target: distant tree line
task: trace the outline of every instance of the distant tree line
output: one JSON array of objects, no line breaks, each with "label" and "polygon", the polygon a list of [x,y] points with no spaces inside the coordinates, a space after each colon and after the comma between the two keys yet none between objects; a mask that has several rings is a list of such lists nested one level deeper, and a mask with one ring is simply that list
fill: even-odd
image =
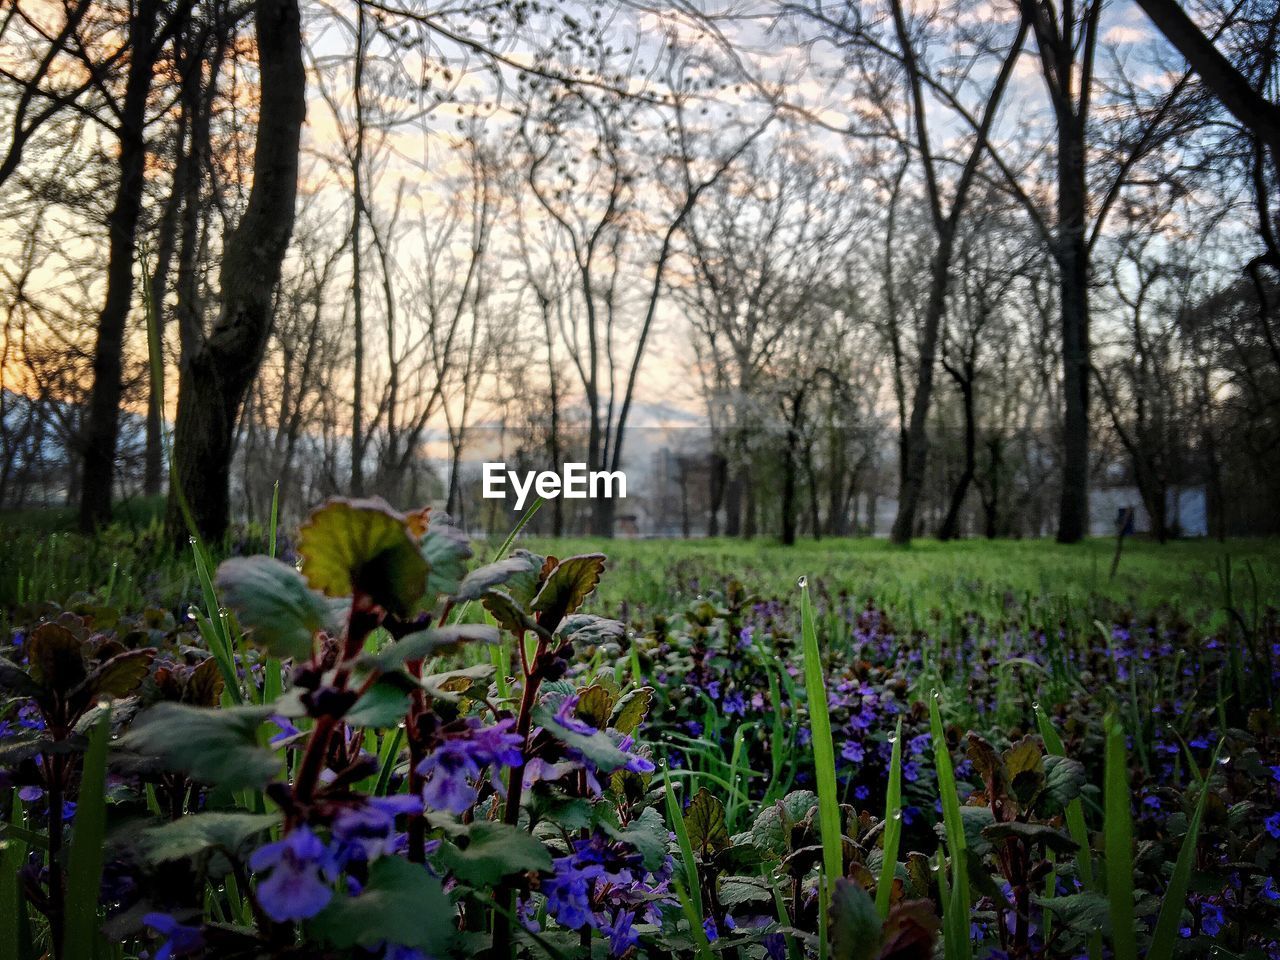
[{"label": "distant tree line", "polygon": [[[698,411],[707,425],[695,446],[670,452],[671,527],[733,537],[846,535],[871,530],[880,503],[896,505],[890,536],[1086,536],[1090,487],[1120,482],[1137,489],[1158,539],[1180,532],[1167,504],[1180,487],[1204,488],[1212,534],[1280,532],[1280,285],[1278,4],[1006,0],[993,4],[780,0],[746,10],[733,3],[470,3],[439,9],[418,0],[16,0],[0,14],[0,446],[0,505],[72,504],[86,532],[105,524],[119,498],[166,495],[171,539],[221,538],[236,518],[266,519],[276,485],[290,516],[329,494],[380,495],[399,505],[430,500],[480,521],[467,465],[495,444],[514,463],[619,469],[635,431],[661,407]],[[552,501],[538,521],[547,533],[618,531],[617,503],[601,500],[584,513]]]}]

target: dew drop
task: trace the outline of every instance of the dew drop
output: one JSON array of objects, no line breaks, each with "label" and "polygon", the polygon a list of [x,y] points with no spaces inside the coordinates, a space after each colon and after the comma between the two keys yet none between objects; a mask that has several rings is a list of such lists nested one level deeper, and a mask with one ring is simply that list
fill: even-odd
[{"label": "dew drop", "polygon": [[892,815],[892,819],[896,822],[900,822],[903,818],[903,814],[901,809],[896,809]]},{"label": "dew drop", "polygon": [[1219,756],[1218,761],[1219,765],[1226,766],[1231,762],[1232,758],[1229,752],[1224,750]]},{"label": "dew drop", "polygon": [[1033,711],[1037,713],[1041,712],[1041,706],[1039,701],[1033,701],[1031,706]]},{"label": "dew drop", "polygon": [[198,613],[198,607],[194,604],[190,604],[186,612],[186,616],[188,620],[196,620]]},{"label": "dew drop", "polygon": [[797,585],[799,589],[805,589],[807,586],[807,576],[800,576],[797,581]]}]

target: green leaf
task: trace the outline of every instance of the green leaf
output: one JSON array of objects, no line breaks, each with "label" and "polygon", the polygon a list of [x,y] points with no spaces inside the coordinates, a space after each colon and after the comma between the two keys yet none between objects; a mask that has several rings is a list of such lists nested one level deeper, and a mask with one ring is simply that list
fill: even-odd
[{"label": "green leaf", "polygon": [[276,710],[274,706],[244,706],[215,709],[163,702],[155,705],[140,716],[120,742],[122,747],[143,755],[157,757],[166,768],[185,772],[197,781],[230,789],[261,788],[280,772],[281,759],[275,751],[258,747],[256,737],[258,727]]},{"label": "green leaf", "polygon": [[440,595],[453,596],[460,588],[461,582],[466,572],[466,563],[473,556],[465,533],[450,524],[444,516],[434,520],[422,538],[420,550],[430,569],[426,585],[427,596],[433,598]]},{"label": "green leaf", "polygon": [[878,955],[883,933],[883,921],[871,897],[860,884],[845,877],[840,877],[835,880],[828,917],[831,946],[830,960],[872,960]]},{"label": "green leaf", "polygon": [[43,691],[43,687],[25,671],[16,664],[4,658],[0,658],[0,695],[9,698],[24,699],[38,697]]},{"label": "green leaf", "polygon": [[1079,797],[1087,778],[1084,766],[1078,761],[1064,757],[1051,755],[1044,758],[1044,795],[1051,803],[1054,811],[1064,809],[1072,801]]},{"label": "green leaf", "polygon": [[646,869],[656,872],[661,870],[667,854],[667,846],[668,832],[662,819],[655,808],[647,807],[622,830],[602,821],[602,829],[615,839],[628,843],[640,853]]},{"label": "green leaf", "polygon": [[576,613],[566,617],[561,623],[557,632],[560,636],[581,644],[598,644],[617,641],[626,635],[625,625],[616,620],[589,614]]},{"label": "green leaf", "polygon": [[132,695],[147,676],[156,651],[150,647],[117,654],[95,668],[81,685],[86,699],[91,700],[104,696],[123,698]]},{"label": "green leaf", "polygon": [[611,715],[615,697],[600,684],[593,684],[582,691],[574,711],[577,718],[598,729],[602,729],[606,726]]},{"label": "green leaf", "polygon": [[205,812],[186,816],[178,820],[141,831],[137,837],[136,852],[144,862],[153,864],[179,860],[190,860],[211,849],[219,850],[233,857],[248,840],[280,822],[279,814],[264,814],[213,812]]},{"label": "green leaf", "polygon": [[77,800],[66,880],[66,913],[62,955],[63,960],[89,960],[96,955],[99,938],[98,905],[104,859],[104,845],[106,825],[106,782],[107,752],[110,739],[111,718],[109,709],[103,711],[90,733]]},{"label": "green leaf", "polygon": [[236,614],[239,623],[249,639],[275,656],[303,661],[312,657],[314,635],[321,630],[336,633],[330,602],[322,595],[309,587],[306,579],[292,566],[265,556],[229,558],[217,568],[216,585],[224,601]]},{"label": "green leaf", "polygon": [[532,602],[531,609],[538,614],[538,623],[546,629],[554,631],[565,617],[575,612],[596,588],[605,566],[605,555],[596,553],[576,556],[561,560],[551,572]]},{"label": "green leaf", "polygon": [[488,624],[458,624],[415,631],[383,647],[371,660],[379,670],[388,671],[395,669],[407,662],[418,661],[444,653],[454,651],[469,643],[495,643],[499,637],[499,632]]},{"label": "green leaf", "polygon": [[605,732],[598,732],[588,735],[564,727],[556,718],[553,710],[544,703],[534,709],[533,720],[556,739],[580,752],[603,773],[610,773],[625,766],[630,761],[630,756],[619,748]]},{"label": "green leaf", "polygon": [[45,623],[33,631],[26,641],[30,675],[34,680],[53,691],[60,693],[68,692],[85,679],[87,672],[80,639],[59,623]]},{"label": "green leaf", "polygon": [[705,859],[709,854],[725,848],[730,844],[730,837],[726,826],[724,805],[705,788],[701,788],[693,798],[684,814],[684,823],[692,847]]},{"label": "green leaf", "polygon": [[1030,845],[1040,845],[1059,854],[1070,854],[1075,852],[1077,845],[1070,837],[1053,827],[1046,824],[1012,821],[990,824],[983,829],[983,835],[992,841],[1012,838],[1016,838]]},{"label": "green leaf", "polygon": [[654,688],[646,686],[631,690],[616,702],[608,722],[609,726],[625,734],[634,734],[647,715],[654,695]]},{"label": "green leaf", "polygon": [[501,591],[494,590],[487,593],[482,599],[483,606],[496,621],[502,629],[514,634],[520,634],[530,629],[534,621],[521,606],[509,595]]},{"label": "green leaf", "polygon": [[369,869],[369,880],[360,894],[354,897],[338,898],[310,923],[311,930],[340,949],[348,949],[357,945],[370,948],[389,943],[420,949],[430,955],[446,956],[454,931],[454,909],[439,880],[423,866],[397,857],[381,857]]},{"label": "green leaf", "polygon": [[1006,780],[1013,795],[1024,809],[1028,806],[1039,792],[1044,783],[1045,775],[1042,747],[1032,736],[1025,736],[1003,753],[1003,767]]},{"label": "green leaf", "polygon": [[345,597],[360,592],[392,613],[403,616],[411,613],[426,592],[429,565],[409,530],[406,518],[378,499],[360,500],[333,499],[315,511],[301,529],[298,549],[303,558],[302,572],[311,587],[331,597]]},{"label": "green leaf", "polygon": [[467,831],[465,847],[455,842],[446,842],[440,849],[439,862],[465,884],[479,888],[495,886],[504,876],[531,871],[549,871],[553,868],[551,855],[541,842],[522,829],[503,823],[480,821],[471,825]]},{"label": "green leaf", "polygon": [[391,673],[380,678],[360,696],[343,718],[344,722],[353,727],[369,727],[383,729],[393,727],[403,720],[409,705],[409,692],[413,684],[407,677],[402,680]]},{"label": "green leaf", "polygon": [[456,599],[466,601],[478,599],[491,590],[506,583],[514,578],[532,573],[536,575],[536,568],[532,568],[532,561],[529,556],[517,554],[496,562],[482,566],[466,574],[457,590]]}]

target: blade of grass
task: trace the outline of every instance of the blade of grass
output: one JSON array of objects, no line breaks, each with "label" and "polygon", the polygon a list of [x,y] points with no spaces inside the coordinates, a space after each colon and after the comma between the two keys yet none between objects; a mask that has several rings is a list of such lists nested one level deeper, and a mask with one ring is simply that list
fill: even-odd
[{"label": "blade of grass", "polygon": [[[1075,857],[1078,874],[1082,884],[1088,889],[1094,886],[1093,866],[1089,850],[1089,841],[1082,803],[1078,797],[1066,804],[1065,816],[1069,834],[1078,847]],[[1037,704],[1034,710],[1039,730],[1047,751],[1052,755],[1066,757],[1065,747],[1050,719]]]},{"label": "blade of grass", "polygon": [[[0,960],[20,960],[25,955],[22,934],[26,918],[25,899],[19,879],[19,873],[26,860],[28,845],[7,830],[0,842]],[[10,816],[14,821],[21,816],[21,805],[15,789],[10,791]]]},{"label": "blade of grass", "polygon": [[109,706],[94,725],[89,736],[75,813],[66,884],[66,916],[62,960],[92,960],[98,939],[98,902],[103,868],[106,822],[106,771],[111,715]]},{"label": "blade of grass", "polygon": [[1110,909],[1113,946],[1115,960],[1137,960],[1138,950],[1136,939],[1133,886],[1131,801],[1128,778],[1124,728],[1114,716],[1108,716],[1106,723],[1104,770],[1104,832],[1105,872]]},{"label": "blade of grass", "polygon": [[672,788],[668,766],[664,763],[663,768],[666,811],[670,827],[676,837],[683,864],[687,887],[687,893],[678,878],[673,878],[681,904],[691,927],[691,934],[695,939],[700,957],[710,958],[710,949],[703,925],[704,909],[696,860],[685,824],[683,812]]},{"label": "blade of grass", "polygon": [[885,810],[882,863],[876,891],[876,907],[882,918],[887,918],[890,906],[890,900],[902,830],[901,797],[901,751],[902,719],[899,715],[893,738]]},{"label": "blade of grass", "polygon": [[929,710],[938,784],[943,811],[947,850],[950,856],[952,873],[950,896],[943,900],[946,904],[943,920],[946,957],[950,960],[970,960],[972,953],[970,934],[970,903],[965,836],[957,788],[940,712],[940,694],[934,689],[929,699]]},{"label": "blade of grass", "polygon": [[817,639],[812,605],[806,578],[800,578],[803,665],[811,731],[819,809],[819,821],[823,852],[823,869],[831,882],[843,875],[843,844],[841,818],[835,771],[835,758],[821,657]]},{"label": "blade of grass", "polygon": [[269,555],[273,560],[277,554],[277,534],[279,519],[279,500],[280,490],[279,479],[274,482],[270,516],[269,545]]},{"label": "blade of grass", "polygon": [[[1164,894],[1160,911],[1147,956],[1151,960],[1171,960],[1177,940],[1181,917],[1185,905],[1191,879],[1199,833],[1209,794],[1208,782],[1206,777],[1199,782],[1200,793],[1177,858],[1169,884]],[[1216,766],[1224,741],[1220,740],[1211,762]]]},{"label": "blade of grass", "polygon": [[[1077,845],[1075,860],[1078,878],[1086,890],[1095,889],[1095,880],[1088,833],[1082,801],[1077,796],[1065,806],[1065,818],[1070,836]],[[1036,703],[1034,710],[1038,727],[1047,751],[1053,755],[1066,757],[1064,745],[1051,720]],[[1102,960],[1102,940],[1100,932],[1090,935],[1088,943],[1088,955],[1091,960]]]}]

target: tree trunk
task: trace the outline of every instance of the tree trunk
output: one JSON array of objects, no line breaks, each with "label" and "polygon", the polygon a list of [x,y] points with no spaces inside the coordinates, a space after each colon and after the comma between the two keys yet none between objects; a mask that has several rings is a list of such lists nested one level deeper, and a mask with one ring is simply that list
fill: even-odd
[{"label": "tree trunk", "polygon": [[84,443],[83,474],[86,479],[80,502],[80,529],[88,533],[109,521],[119,423],[126,324],[132,302],[136,234],[144,193],[146,150],[144,135],[147,99],[152,85],[159,0],[139,0],[130,25],[131,57],[119,127],[119,178],[114,206],[108,218],[109,245],[106,298],[98,319],[93,368],[94,376]]},{"label": "tree trunk", "polygon": [[927,421],[933,385],[935,357],[950,276],[950,268],[954,231],[948,227],[940,232],[932,270],[932,276],[921,338],[918,377],[907,434],[905,463],[901,473],[898,510],[891,533],[893,543],[904,544],[911,540],[924,485],[929,445]]},{"label": "tree trunk", "polygon": [[1064,410],[1063,435],[1063,469],[1057,540],[1063,543],[1076,543],[1086,535],[1088,522],[1090,336],[1087,287],[1089,256],[1085,226],[1087,189],[1086,183],[1084,130],[1082,121],[1065,122],[1065,118],[1058,123],[1059,179],[1058,200],[1061,328],[1062,332]]},{"label": "tree trunk", "polygon": [[226,240],[221,274],[223,304],[211,335],[199,345],[181,378],[174,442],[175,474],[170,492],[168,521],[170,535],[180,545],[186,538],[182,499],[199,533],[208,540],[222,540],[229,524],[229,481],[235,423],[247,391],[257,372],[271,331],[273,298],[292,232],[297,188],[300,132],[305,112],[305,84],[298,0],[256,0],[255,17],[260,69],[260,104],[252,188],[242,220]]},{"label": "tree trunk", "polygon": [[966,371],[967,378],[958,381],[961,390],[965,424],[964,447],[964,468],[954,488],[947,513],[938,535],[939,540],[949,540],[957,538],[959,534],[959,518],[970,485],[976,473],[976,419],[974,407],[973,373],[971,369]]}]

